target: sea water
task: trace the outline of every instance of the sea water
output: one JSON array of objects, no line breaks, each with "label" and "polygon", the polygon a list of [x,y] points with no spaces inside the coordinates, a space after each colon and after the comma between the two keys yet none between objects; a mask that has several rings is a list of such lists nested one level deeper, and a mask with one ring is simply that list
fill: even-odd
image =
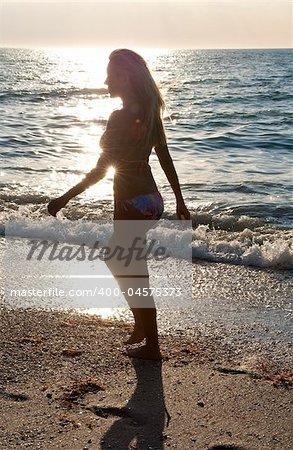
[{"label": "sea water", "polygon": [[[184,199],[192,215],[193,223],[192,253],[194,262],[199,259],[241,265],[287,269],[293,267],[292,230],[292,51],[284,49],[264,50],[199,50],[139,49],[139,53],[146,59],[165,99],[167,107],[164,120],[170,150],[179,178]],[[110,98],[104,85],[109,49],[0,49],[0,150],[1,156],[0,179],[0,232],[5,236],[5,226],[12,224],[16,236],[37,226],[41,235],[50,223],[49,239],[60,239],[60,221],[71,221],[76,232],[63,235],[64,240],[78,244],[78,238],[83,239],[87,224],[98,219],[110,219],[113,213],[112,170],[106,178],[69,203],[56,220],[48,216],[46,206],[49,199],[59,196],[83,178],[84,174],[95,166],[100,152],[99,139],[104,130],[110,113],[121,106],[121,100]],[[175,197],[154,151],[149,159],[154,176],[165,203],[164,219],[175,219],[176,206]]]}]

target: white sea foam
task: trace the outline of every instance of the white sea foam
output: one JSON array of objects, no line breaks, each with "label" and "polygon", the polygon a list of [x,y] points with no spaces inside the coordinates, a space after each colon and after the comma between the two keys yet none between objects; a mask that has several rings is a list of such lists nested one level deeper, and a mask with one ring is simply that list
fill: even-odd
[{"label": "white sea foam", "polygon": [[[271,229],[261,229],[255,230],[245,229],[241,232],[210,229],[208,225],[200,225],[192,231],[192,243],[191,239],[191,228],[179,229],[176,225],[179,221],[172,221],[162,220],[157,227],[151,230],[148,235],[149,239],[154,239],[160,244],[170,249],[170,255],[177,258],[189,258],[186,248],[190,247],[190,256],[194,260],[196,259],[265,268],[293,269],[293,233],[287,230]],[[47,218],[38,221],[24,217],[19,217],[9,221],[6,225],[6,236],[41,239],[70,243],[70,244],[92,246],[97,240],[101,246],[106,245],[113,231],[113,222],[104,220],[93,222],[81,220],[71,221],[65,218],[57,220],[53,218]]]},{"label": "white sea foam", "polygon": [[253,230],[246,229],[239,233],[235,232],[228,232],[216,230],[210,230],[205,226],[200,226],[193,232],[193,258],[251,266],[267,268],[272,268],[293,269],[293,233],[289,231],[281,230]]},{"label": "white sea foam", "polygon": [[110,237],[113,230],[113,226],[110,222],[104,221],[94,222],[78,220],[72,221],[64,218],[64,220],[57,220],[53,218],[50,218],[38,221],[24,217],[19,219],[10,220],[6,226],[6,237],[17,237],[55,241],[78,245],[83,245],[92,246],[98,239],[101,245],[106,245]]},{"label": "white sea foam", "polygon": [[293,268],[293,248],[289,244],[282,241],[279,239],[272,243],[270,242],[265,242],[263,245],[255,244],[250,247],[244,252],[242,256],[242,260],[245,265],[249,265],[261,267],[272,267]]}]

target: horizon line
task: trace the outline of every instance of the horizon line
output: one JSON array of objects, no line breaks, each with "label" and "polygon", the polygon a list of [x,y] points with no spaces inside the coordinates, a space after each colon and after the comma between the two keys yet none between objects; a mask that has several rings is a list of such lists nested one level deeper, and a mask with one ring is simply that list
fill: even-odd
[{"label": "horizon line", "polygon": [[108,46],[109,45],[101,46],[46,46],[38,47],[30,46],[24,47],[16,45],[17,46],[2,46],[0,43],[0,49],[7,49],[30,50],[75,50],[96,50],[118,48],[132,48],[150,50],[293,50],[293,47],[167,47],[161,46],[155,47],[133,46],[114,46],[116,45]]}]

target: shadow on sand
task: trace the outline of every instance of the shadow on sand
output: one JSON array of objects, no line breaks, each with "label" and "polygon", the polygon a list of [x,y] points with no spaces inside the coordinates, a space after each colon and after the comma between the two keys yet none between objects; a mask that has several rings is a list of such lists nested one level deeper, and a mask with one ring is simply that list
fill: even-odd
[{"label": "shadow on sand", "polygon": [[126,405],[122,408],[104,407],[91,407],[90,410],[100,417],[118,416],[118,418],[104,435],[100,442],[100,448],[105,450],[109,448],[123,450],[129,449],[131,444],[140,449],[154,448],[159,450],[164,448],[164,439],[163,432],[165,424],[166,413],[167,415],[167,426],[170,418],[165,406],[162,377],[162,363],[133,359],[132,362],[136,372],[137,384],[135,391]]}]

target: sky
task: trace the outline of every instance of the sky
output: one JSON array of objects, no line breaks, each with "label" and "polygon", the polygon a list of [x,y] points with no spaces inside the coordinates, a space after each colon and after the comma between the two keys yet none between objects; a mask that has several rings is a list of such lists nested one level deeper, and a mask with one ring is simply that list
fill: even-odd
[{"label": "sky", "polygon": [[26,1],[0,0],[0,47],[133,47],[182,48],[286,48],[292,47],[292,0],[226,0],[158,1],[151,0],[113,1],[40,1],[30,2]]}]

